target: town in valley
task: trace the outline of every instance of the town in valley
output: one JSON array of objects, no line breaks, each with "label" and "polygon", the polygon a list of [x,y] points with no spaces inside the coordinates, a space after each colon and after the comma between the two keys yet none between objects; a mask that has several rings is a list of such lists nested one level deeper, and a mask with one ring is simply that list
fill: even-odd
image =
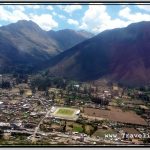
[{"label": "town in valley", "polygon": [[63,78],[46,76],[45,74],[40,74],[35,76],[29,75],[20,75],[1,74],[0,77],[0,122],[0,145],[129,145],[136,144],[134,145],[150,144],[150,87],[148,86],[136,88],[128,87],[124,87],[115,83],[109,83],[105,80],[102,80],[90,82],[79,82]]}]

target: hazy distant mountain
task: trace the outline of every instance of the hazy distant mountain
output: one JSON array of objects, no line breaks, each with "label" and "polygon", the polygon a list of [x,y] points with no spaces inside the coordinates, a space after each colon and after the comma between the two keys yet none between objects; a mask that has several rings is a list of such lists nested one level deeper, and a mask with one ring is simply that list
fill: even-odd
[{"label": "hazy distant mountain", "polygon": [[[0,27],[0,70],[11,68],[15,66],[27,67],[29,66],[35,68],[36,65],[37,67],[42,63],[50,59],[66,49],[73,46],[77,43],[81,42],[86,39],[90,37],[83,35],[82,34],[77,36],[77,33],[74,31],[72,31],[72,34],[68,34],[68,30],[64,30],[62,35],[61,32],[63,31],[60,31],[60,36],[58,31],[57,38],[54,38],[54,37],[50,35],[50,32],[45,31],[40,28],[37,24],[31,21],[28,21],[22,20],[15,23],[13,23],[6,26]],[[68,39],[72,42],[68,42],[68,40],[63,40],[65,35],[68,35]],[[58,38],[59,38],[58,42],[57,39]],[[59,42],[62,41],[63,43]]]},{"label": "hazy distant mountain", "polygon": [[85,40],[90,38],[94,36],[93,34],[85,31],[84,30],[80,31],[76,31],[69,29],[63,29],[65,30],[53,31],[54,30],[49,31],[49,33],[50,37],[51,37],[57,41],[58,45],[59,45],[61,50],[63,51],[72,47],[84,41]]},{"label": "hazy distant mountain", "polygon": [[126,84],[145,84],[150,83],[150,26],[150,22],[141,22],[132,24],[125,28],[121,28],[110,30],[105,31],[92,38],[81,43],[77,45],[69,50],[62,53],[54,58],[51,62],[50,74],[68,77],[80,80],[94,80],[103,77]]}]

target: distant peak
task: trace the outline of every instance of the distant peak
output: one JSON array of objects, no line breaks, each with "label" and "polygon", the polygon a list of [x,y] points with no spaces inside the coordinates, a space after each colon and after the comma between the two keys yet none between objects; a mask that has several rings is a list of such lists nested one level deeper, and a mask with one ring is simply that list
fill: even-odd
[{"label": "distant peak", "polygon": [[17,23],[23,23],[30,22],[32,20],[18,20]]},{"label": "distant peak", "polygon": [[26,25],[30,25],[28,24],[33,25],[39,26],[36,24],[36,23],[31,20],[20,20],[15,23],[17,24]]},{"label": "distant peak", "polygon": [[26,28],[38,30],[42,30],[39,25],[34,22],[31,20],[20,20],[15,23],[12,23],[2,27],[6,28],[10,28],[9,27],[17,29],[24,28]]},{"label": "distant peak", "polygon": [[75,30],[71,29],[61,29],[63,30],[58,30],[58,32],[67,32],[65,31],[70,32],[77,32]]}]

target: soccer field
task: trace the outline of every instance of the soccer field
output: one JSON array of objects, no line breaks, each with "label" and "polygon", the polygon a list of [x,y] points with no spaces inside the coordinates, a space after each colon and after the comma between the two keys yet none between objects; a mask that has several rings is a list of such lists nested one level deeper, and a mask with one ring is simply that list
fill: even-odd
[{"label": "soccer field", "polygon": [[55,107],[55,111],[52,113],[51,114],[53,117],[62,119],[71,120],[76,120],[78,117],[78,115],[77,115],[80,110],[72,108],[64,107]]},{"label": "soccer field", "polygon": [[61,108],[57,110],[59,111],[56,112],[56,114],[61,115],[73,115],[74,111],[75,110],[65,108]]}]

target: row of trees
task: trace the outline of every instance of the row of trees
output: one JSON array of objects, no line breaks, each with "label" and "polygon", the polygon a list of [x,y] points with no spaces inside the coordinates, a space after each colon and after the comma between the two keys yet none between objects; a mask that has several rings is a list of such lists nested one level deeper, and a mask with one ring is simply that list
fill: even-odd
[{"label": "row of trees", "polygon": [[[92,94],[93,91],[92,86],[90,89],[90,85],[88,88],[87,86],[81,87],[82,89],[82,94],[80,90],[79,91],[80,87],[81,86],[75,86],[79,84],[78,82],[61,78],[59,77],[49,77],[40,75],[38,76],[37,76],[31,80],[31,86],[32,92],[36,90],[35,89],[42,91],[45,91],[45,96],[51,98],[51,99],[55,99],[56,98],[56,94],[55,93],[51,93],[48,91],[49,87],[51,87],[60,88],[61,90],[59,94],[60,94],[62,99],[63,98],[67,99],[65,101],[66,106],[67,105],[73,105],[76,100],[80,99],[85,100],[83,99],[90,100],[91,100],[96,103],[103,105],[108,105],[109,101],[109,100],[101,98],[102,97],[93,97]],[[65,96],[64,98],[64,90],[67,92]]]},{"label": "row of trees", "polygon": [[2,81],[0,84],[0,88],[4,89],[8,89],[11,88],[11,85],[9,81]]},{"label": "row of trees", "polygon": [[140,93],[139,98],[145,101],[150,102],[150,94],[141,94]]},{"label": "row of trees", "polygon": [[[0,88],[7,89],[12,87],[16,84],[24,83],[28,83],[28,75],[26,74],[16,74],[18,73],[13,74],[10,78],[9,76],[8,79],[3,79],[3,77],[0,83]],[[15,77],[15,81],[11,81],[14,79]]]},{"label": "row of trees", "polygon": [[109,104],[109,100],[105,98],[101,97],[97,97],[93,96],[91,98],[92,101],[98,104],[103,105],[108,105]]},{"label": "row of trees", "polygon": [[36,88],[41,91],[46,91],[49,87],[53,87],[65,89],[65,88],[67,84],[66,85],[66,80],[62,79],[63,78],[53,77],[44,77],[40,75],[36,77],[31,80],[31,88],[34,89]]}]

